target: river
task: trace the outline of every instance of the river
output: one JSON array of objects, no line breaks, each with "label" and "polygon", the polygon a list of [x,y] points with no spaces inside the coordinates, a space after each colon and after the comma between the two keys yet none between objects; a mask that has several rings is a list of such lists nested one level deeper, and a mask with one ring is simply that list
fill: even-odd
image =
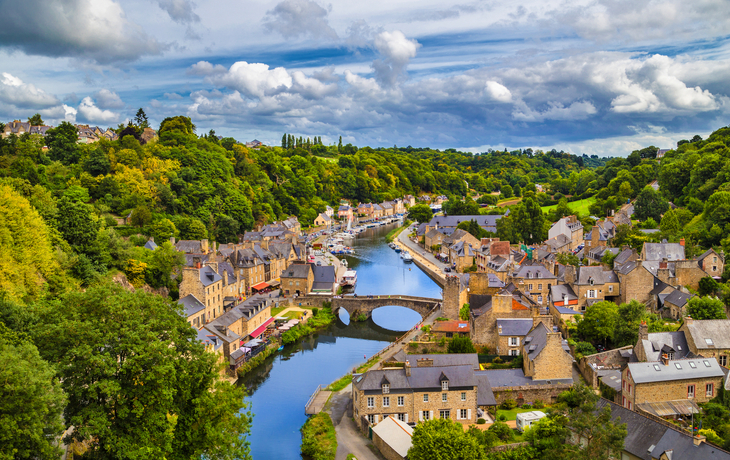
[{"label": "river", "polygon": [[[256,460],[277,459],[300,460],[301,437],[299,430],[306,420],[303,407],[318,384],[326,385],[343,375],[386,346],[397,337],[420,321],[420,315],[411,310],[400,307],[382,307],[373,312],[372,319],[364,323],[350,323],[347,314],[319,334],[287,347],[281,352],[273,356],[239,382],[245,385],[249,394],[247,398],[254,416],[250,437],[252,457]],[[347,256],[348,266],[358,272],[358,281],[355,292],[359,295],[377,294],[410,295],[439,298],[442,289],[414,264],[405,264],[396,253],[387,246],[385,236],[396,224],[366,230],[349,244],[356,251],[354,255]]]}]

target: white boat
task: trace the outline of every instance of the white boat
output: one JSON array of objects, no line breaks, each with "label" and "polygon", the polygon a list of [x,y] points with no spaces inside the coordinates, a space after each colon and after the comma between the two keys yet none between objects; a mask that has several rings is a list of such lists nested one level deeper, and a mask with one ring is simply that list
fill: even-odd
[{"label": "white boat", "polygon": [[413,257],[407,252],[403,252],[402,255],[404,262],[408,263],[412,263],[413,261]]},{"label": "white boat", "polygon": [[348,264],[347,260],[343,258],[344,259],[340,259],[341,265],[345,267],[349,266],[348,265]]},{"label": "white boat", "polygon": [[357,275],[355,270],[349,270],[344,273],[342,280],[340,284],[344,287],[353,287],[356,285],[357,279]]}]

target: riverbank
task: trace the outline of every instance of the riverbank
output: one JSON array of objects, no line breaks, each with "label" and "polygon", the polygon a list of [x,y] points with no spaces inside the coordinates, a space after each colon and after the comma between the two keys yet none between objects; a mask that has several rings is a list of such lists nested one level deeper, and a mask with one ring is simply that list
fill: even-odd
[{"label": "riverbank", "polygon": [[432,255],[428,253],[416,243],[411,240],[407,234],[402,233],[397,237],[396,246],[402,249],[408,249],[413,258],[413,262],[423,271],[427,274],[442,288],[445,286],[446,274],[444,271],[446,265],[436,260]]}]

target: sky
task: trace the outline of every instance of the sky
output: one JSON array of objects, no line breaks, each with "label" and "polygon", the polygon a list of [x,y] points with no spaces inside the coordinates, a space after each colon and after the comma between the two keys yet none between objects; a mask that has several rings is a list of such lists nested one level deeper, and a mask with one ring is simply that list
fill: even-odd
[{"label": "sky", "polygon": [[697,134],[703,137],[730,122],[730,0],[503,0],[370,0],[366,2],[294,0],[24,0],[20,2],[0,1],[0,121],[23,120],[39,112],[46,123],[56,125],[62,121],[115,127],[143,108],[155,128],[166,116],[189,115],[201,135],[213,128],[218,135],[279,146],[283,132],[306,137],[321,136],[324,143],[348,142],[358,146],[411,146],[479,152],[494,149],[538,148],[617,157],[650,145],[668,149]]}]

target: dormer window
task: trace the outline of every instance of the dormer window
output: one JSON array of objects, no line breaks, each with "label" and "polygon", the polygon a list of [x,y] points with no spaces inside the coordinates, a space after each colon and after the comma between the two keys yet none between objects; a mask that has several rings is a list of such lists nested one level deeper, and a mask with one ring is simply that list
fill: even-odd
[{"label": "dormer window", "polygon": [[389,392],[389,384],[382,384],[382,393],[384,394],[388,394]]},{"label": "dormer window", "polygon": [[448,381],[445,380],[441,382],[442,391],[448,391]]}]

